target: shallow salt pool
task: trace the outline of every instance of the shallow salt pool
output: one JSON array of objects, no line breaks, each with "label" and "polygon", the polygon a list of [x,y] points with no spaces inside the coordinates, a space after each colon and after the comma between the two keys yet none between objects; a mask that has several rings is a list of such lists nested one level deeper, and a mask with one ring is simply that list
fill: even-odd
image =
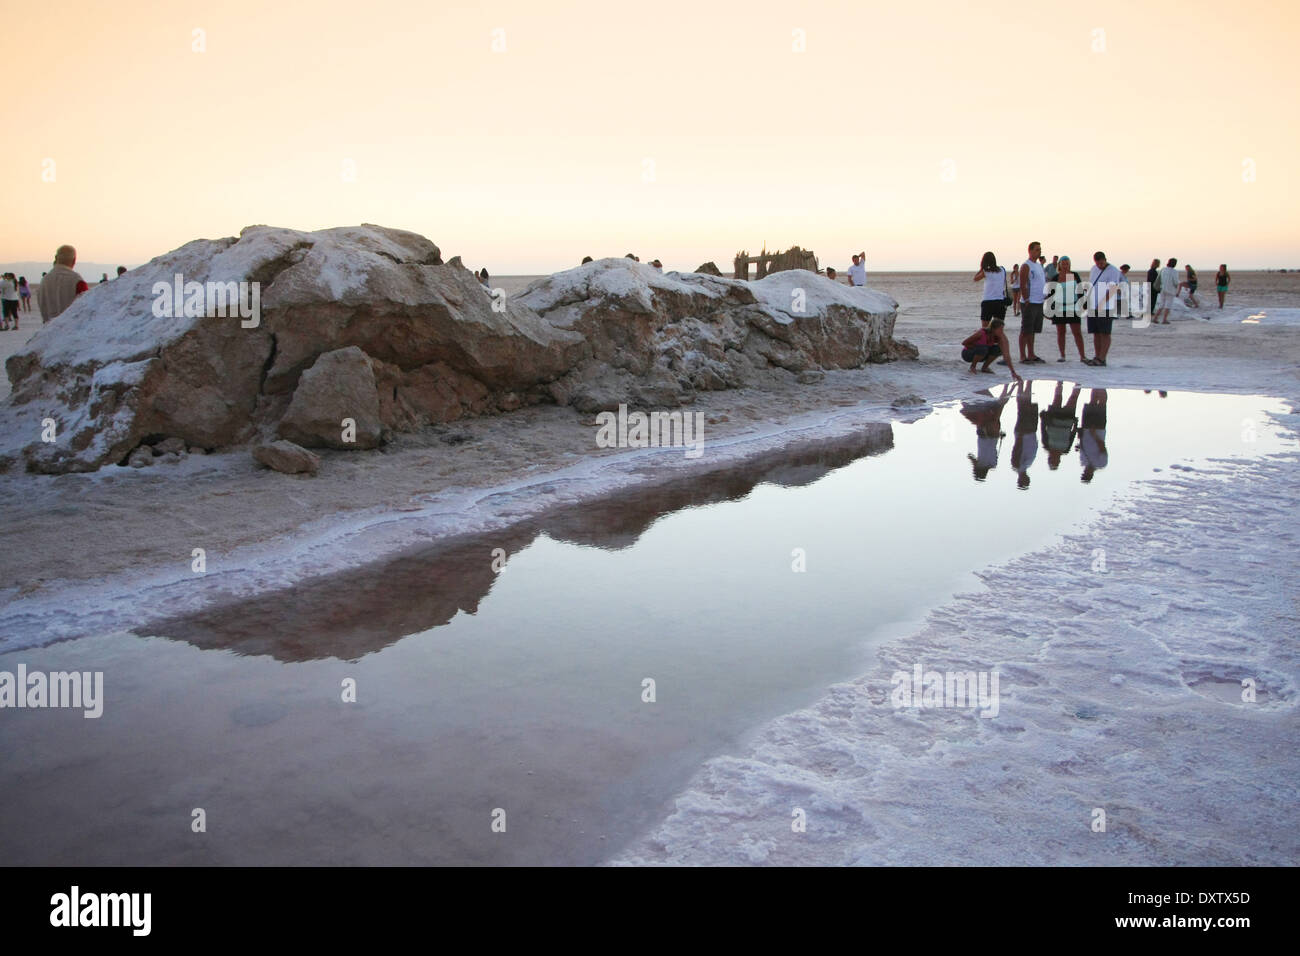
[{"label": "shallow salt pool", "polygon": [[[1079,389],[1044,379],[1026,397],[998,388],[987,396],[850,438],[807,443],[728,471],[555,512],[498,533],[463,539],[299,588],[162,623],[149,635],[113,634],[0,655],[0,671],[103,670],[105,710],[98,720],[67,709],[0,711],[0,860],[11,863],[470,863],[592,863],[606,858],[668,810],[670,801],[705,758],[736,748],[761,722],[809,703],[830,683],[863,673],[879,643],[914,626],[929,609],[977,583],[972,572],[1076,532],[1149,480],[1202,467],[1211,459],[1268,455],[1295,445],[1272,419],[1285,405],[1265,397]],[[1051,455],[1040,414],[1059,403],[1068,410],[1051,423],[1051,442],[1068,438],[1071,450]],[[207,832],[192,831],[194,809],[203,809]],[[347,681],[355,682],[355,702],[343,701]]]}]

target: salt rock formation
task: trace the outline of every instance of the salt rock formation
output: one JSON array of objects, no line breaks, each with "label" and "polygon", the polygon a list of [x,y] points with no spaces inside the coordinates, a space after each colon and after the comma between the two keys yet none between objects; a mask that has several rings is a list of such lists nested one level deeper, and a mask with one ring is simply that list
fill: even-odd
[{"label": "salt rock formation", "polygon": [[282,437],[304,447],[328,447],[342,449],[371,449],[380,445],[382,427],[375,375],[369,359],[359,347],[351,346],[323,354],[301,375],[287,411],[277,426],[277,433]]},{"label": "salt rock formation", "polygon": [[694,392],[761,384],[765,375],[781,370],[794,375],[826,369],[849,368],[918,354],[912,346],[892,339],[898,304],[884,293],[845,286],[806,270],[783,270],[754,283],[696,273],[661,273],[647,265],[611,257],[538,280],[517,299],[559,329],[579,332],[590,347],[590,355],[549,387],[558,402],[586,411],[613,409],[619,404],[678,405],[691,400]]},{"label": "salt rock formation", "polygon": [[713,261],[709,261],[702,264],[694,271],[699,274],[705,274],[715,276],[722,276],[720,269]]},{"label": "salt rock formation", "polygon": [[[301,376],[322,354],[356,346],[372,360],[383,426],[401,429],[551,398],[541,387],[565,372],[588,351],[579,334],[556,329],[528,310],[493,298],[467,270],[442,264],[438,247],[417,234],[370,225],[307,232],[262,226],[247,227],[237,239],[195,240],[81,296],[5,363],[14,394],[0,418],[0,470],[22,453],[30,470],[46,472],[86,471],[123,460],[145,440],[173,436],[204,449],[250,441],[285,415]],[[221,294],[176,301],[164,292],[178,276]],[[245,318],[228,306],[243,293],[243,304],[260,308],[257,318]]]},{"label": "salt rock formation", "polygon": [[[13,395],[0,412],[0,472],[23,460],[30,471],[58,473],[153,461],[153,447],[201,450],[280,438],[315,448],[374,448],[392,432],[545,402],[571,404],[584,412],[629,405],[674,407],[703,390],[762,384],[773,376],[813,383],[825,369],[848,368],[917,353],[891,338],[898,304],[887,295],[837,284],[808,271],[784,271],[753,283],[702,274],[665,273],[628,259],[603,259],[541,280],[513,299],[484,288],[469,270],[442,262],[437,245],[414,233],[367,225],[309,232],[250,226],[236,238],[195,240],[109,283],[94,286],[6,362]],[[180,459],[176,450],[158,460]]]},{"label": "salt rock formation", "polygon": [[277,441],[255,446],[252,451],[253,458],[266,467],[285,474],[296,474],[303,473],[315,475],[320,467],[320,457],[295,443],[285,440]]}]

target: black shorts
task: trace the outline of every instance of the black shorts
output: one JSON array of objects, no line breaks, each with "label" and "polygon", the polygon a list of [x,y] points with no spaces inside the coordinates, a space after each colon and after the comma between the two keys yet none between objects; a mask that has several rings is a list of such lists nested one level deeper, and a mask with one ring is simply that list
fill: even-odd
[{"label": "black shorts", "polygon": [[1034,334],[1041,333],[1043,328],[1044,308],[1043,303],[1032,303],[1026,302],[1022,304],[1020,334]]},{"label": "black shorts", "polygon": [[1083,428],[1102,429],[1106,427],[1106,407],[1104,404],[1090,403],[1084,406],[1082,414],[1082,424]]},{"label": "black shorts", "polygon": [[19,300],[3,299],[2,313],[3,318],[13,318],[17,319],[19,315]]},{"label": "black shorts", "polygon": [[1054,315],[1051,320],[1053,324],[1058,326],[1070,324],[1071,325],[1079,325],[1082,319],[1077,315]]},{"label": "black shorts", "polygon": [[1002,351],[999,345],[986,346],[980,345],[978,346],[968,347],[963,349],[961,355],[963,360],[967,362],[974,362],[981,358],[986,359],[990,357],[997,357],[1001,355]]},{"label": "black shorts", "polygon": [[981,309],[980,318],[981,322],[986,322],[994,318],[1005,320],[1006,309],[1006,305],[1003,300],[999,299],[993,300],[983,300],[981,303]]},{"label": "black shorts", "polygon": [[1110,316],[1089,316],[1087,320],[1087,330],[1089,334],[1102,334],[1111,335],[1114,317]]}]

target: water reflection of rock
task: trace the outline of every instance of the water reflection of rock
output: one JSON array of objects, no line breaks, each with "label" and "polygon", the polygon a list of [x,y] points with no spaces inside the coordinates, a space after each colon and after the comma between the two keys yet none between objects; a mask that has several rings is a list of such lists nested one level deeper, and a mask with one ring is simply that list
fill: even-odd
[{"label": "water reflection of rock", "polygon": [[709,468],[707,461],[691,468],[688,475],[676,476],[578,505],[567,505],[490,533],[457,537],[383,562],[313,579],[294,588],[213,606],[197,613],[165,619],[149,625],[148,634],[183,640],[203,649],[227,649],[243,655],[268,655],[285,662],[332,658],[357,659],[410,634],[447,624],[460,610],[473,614],[498,578],[491,565],[494,548],[513,556],[542,534],[563,541],[617,551],[632,546],[659,517],[690,507],[742,498],[760,484],[801,487],[862,457],[887,451],[893,446],[892,426],[877,423],[848,436],[806,442],[760,454],[738,464]]}]

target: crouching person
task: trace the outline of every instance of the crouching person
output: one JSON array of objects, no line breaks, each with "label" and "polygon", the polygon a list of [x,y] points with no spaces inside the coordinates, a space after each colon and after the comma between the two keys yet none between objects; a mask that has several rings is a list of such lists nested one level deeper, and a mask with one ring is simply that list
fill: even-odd
[{"label": "crouching person", "polygon": [[1003,358],[1013,378],[1018,381],[1022,380],[1013,365],[1009,347],[1004,331],[1005,323],[1004,319],[993,317],[987,324],[963,341],[962,357],[963,361],[969,362],[969,371],[973,373],[977,371],[977,366],[982,361],[979,371],[992,374],[991,366],[999,357]]}]

